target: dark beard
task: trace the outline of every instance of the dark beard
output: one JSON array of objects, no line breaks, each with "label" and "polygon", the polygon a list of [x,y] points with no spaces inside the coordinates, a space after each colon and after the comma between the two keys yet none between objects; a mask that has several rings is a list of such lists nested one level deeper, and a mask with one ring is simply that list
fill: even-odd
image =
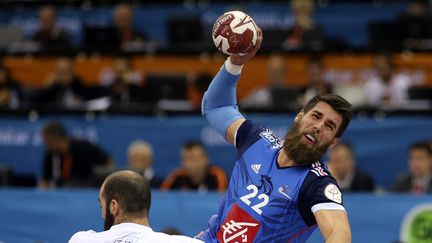
[{"label": "dark beard", "polygon": [[293,160],[295,164],[302,166],[309,166],[316,162],[320,160],[327,150],[330,144],[326,144],[321,146],[314,145],[311,147],[301,141],[304,134],[299,131],[299,123],[294,122],[292,126],[289,130],[285,136],[284,144],[283,145],[283,149],[289,158]]},{"label": "dark beard", "polygon": [[110,211],[109,209],[109,205],[106,205],[106,210],[104,224],[104,231],[109,230],[114,224],[114,220],[115,222],[114,216]]}]

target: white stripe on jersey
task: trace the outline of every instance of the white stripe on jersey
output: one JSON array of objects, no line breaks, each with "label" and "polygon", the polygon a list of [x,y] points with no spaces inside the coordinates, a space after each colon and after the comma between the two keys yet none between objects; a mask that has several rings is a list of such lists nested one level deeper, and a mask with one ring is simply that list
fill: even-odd
[{"label": "white stripe on jersey", "polygon": [[340,210],[345,211],[345,209],[342,205],[335,203],[318,203],[320,204],[315,204],[311,209],[312,213],[314,213],[320,210]]},{"label": "white stripe on jersey", "polygon": [[320,162],[316,162],[312,164],[312,168],[311,171],[312,172],[318,176],[326,176],[328,175],[321,166],[321,163]]},{"label": "white stripe on jersey", "polygon": [[240,125],[235,132],[234,135],[234,141],[233,139],[234,143],[235,144],[233,144],[236,149],[237,147],[237,146],[236,142],[238,130],[240,129]]}]

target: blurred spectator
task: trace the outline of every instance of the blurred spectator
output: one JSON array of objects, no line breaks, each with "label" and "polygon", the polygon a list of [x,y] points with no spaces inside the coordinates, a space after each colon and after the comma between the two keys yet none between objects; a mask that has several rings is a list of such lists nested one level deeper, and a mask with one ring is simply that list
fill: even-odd
[{"label": "blurred spectator", "polygon": [[322,60],[320,56],[313,56],[308,60],[306,71],[308,80],[301,103],[304,104],[312,98],[317,95],[322,95],[332,93],[332,88],[330,84],[324,79],[324,74],[325,68]]},{"label": "blurred spectator", "polygon": [[274,105],[273,101],[274,99],[273,95],[272,90],[282,88],[286,86],[286,77],[287,69],[282,56],[280,55],[271,55],[267,63],[267,85],[251,92],[252,93],[241,101],[241,106],[247,108],[272,108]]},{"label": "blurred spectator", "polygon": [[123,79],[126,83],[140,85],[143,79],[141,73],[133,69],[130,59],[123,57],[119,57],[114,60],[112,68],[105,68],[101,71],[99,75],[100,83],[104,86],[108,86],[112,85],[115,81],[119,79]]},{"label": "blurred spectator", "polygon": [[18,108],[22,100],[22,92],[20,84],[17,81],[13,80],[10,74],[10,70],[5,66],[1,64],[0,65],[0,108],[6,108],[13,109]]},{"label": "blurred spectator", "polygon": [[116,45],[121,46],[125,44],[136,43],[144,43],[147,39],[144,34],[139,32],[134,28],[133,19],[133,10],[130,5],[125,3],[121,3],[115,7],[113,14],[113,19],[114,25],[118,39]]},{"label": "blurred spectator", "polygon": [[130,59],[123,57],[117,57],[113,63],[112,68],[107,68],[103,69],[99,75],[100,81],[103,86],[107,86],[109,88],[109,92],[112,102],[116,104],[127,104],[140,102],[145,101],[148,97],[142,85],[142,77],[141,73],[133,69]]},{"label": "blurred spectator", "polygon": [[162,183],[162,179],[155,176],[154,171],[152,167],[153,161],[153,150],[150,144],[146,142],[141,140],[137,140],[130,144],[127,151],[128,157],[128,165],[129,169],[133,170],[142,175],[146,178],[152,188],[159,188]]},{"label": "blurred spectator", "polygon": [[392,58],[389,54],[380,54],[375,57],[373,65],[374,75],[364,83],[364,93],[368,101],[369,105],[374,106],[392,108],[399,107],[408,103],[408,90],[410,86],[414,85],[413,81],[409,77],[409,76],[402,73],[397,73]]},{"label": "blurred spectator", "polygon": [[291,10],[294,16],[294,23],[293,27],[289,31],[288,36],[283,44],[283,48],[290,50],[294,49],[311,50],[319,50],[323,49],[324,42],[323,37],[323,32],[321,26],[316,23],[313,19],[314,8],[314,4],[313,0],[292,0],[290,6],[291,6]]},{"label": "blurred spectator", "polygon": [[410,0],[408,6],[406,15],[411,16],[420,16],[420,17],[424,16],[428,16],[430,14],[429,9],[429,4],[427,0]]},{"label": "blurred spectator", "polygon": [[393,190],[396,192],[410,192],[417,195],[432,192],[432,148],[428,142],[419,142],[412,145],[409,150],[408,159],[409,173],[398,178],[396,180],[393,186]]},{"label": "blurred spectator", "polygon": [[181,161],[182,167],[177,169],[166,178],[161,187],[162,190],[178,189],[183,190],[200,190],[198,191],[216,190],[223,193],[227,187],[227,179],[224,171],[219,167],[209,164],[208,157],[203,144],[196,141],[189,141],[184,144],[181,150]]},{"label": "blurred spectator", "polygon": [[337,181],[342,191],[357,192],[372,192],[375,187],[373,179],[367,174],[356,167],[354,150],[350,144],[346,143],[340,143],[336,145],[336,146],[329,150],[329,159],[328,166],[331,173]]},{"label": "blurred spectator", "polygon": [[95,145],[86,141],[79,140],[71,138],[67,135],[65,128],[61,124],[54,122],[48,122],[42,129],[42,136],[46,149],[43,164],[42,179],[39,184],[40,188],[69,186],[70,187],[78,187],[97,186],[96,176],[94,175],[94,171],[97,166],[112,166],[112,162],[107,154],[101,149]]},{"label": "blurred spectator", "polygon": [[399,17],[397,21],[401,23],[403,29],[405,29],[404,34],[403,45],[405,48],[416,49],[430,49],[430,40],[432,37],[432,31],[430,27],[432,23],[432,16],[430,13],[429,4],[427,0],[410,0],[408,5],[407,12],[403,14]]},{"label": "blurred spectator", "polygon": [[41,44],[43,49],[52,49],[69,48],[69,37],[68,33],[57,25],[57,22],[55,10],[53,6],[43,6],[39,12],[39,19],[40,27],[34,35],[32,40]]},{"label": "blurred spectator", "polygon": [[50,74],[48,76],[45,82],[45,87],[42,91],[37,99],[38,102],[48,103],[60,105],[69,108],[73,108],[79,106],[82,102],[84,94],[84,89],[83,84],[80,78],[76,75],[73,63],[71,59],[65,58],[61,58],[56,62],[54,71]]}]

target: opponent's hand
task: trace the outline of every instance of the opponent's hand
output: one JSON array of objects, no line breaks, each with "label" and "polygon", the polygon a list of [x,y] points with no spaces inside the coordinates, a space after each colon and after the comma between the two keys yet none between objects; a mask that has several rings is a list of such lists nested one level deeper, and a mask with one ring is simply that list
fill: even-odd
[{"label": "opponent's hand", "polygon": [[229,58],[230,62],[235,65],[241,66],[243,65],[255,55],[259,49],[261,45],[263,38],[262,32],[260,28],[258,26],[257,29],[257,40],[255,45],[251,51],[246,55],[243,56],[239,55],[231,55]]}]

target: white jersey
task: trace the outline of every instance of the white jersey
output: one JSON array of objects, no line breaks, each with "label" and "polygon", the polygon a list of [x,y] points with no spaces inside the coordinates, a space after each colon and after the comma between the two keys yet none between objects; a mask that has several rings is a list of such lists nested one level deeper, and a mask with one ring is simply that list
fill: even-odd
[{"label": "white jersey", "polygon": [[202,241],[184,236],[172,235],[168,235],[163,233],[155,232],[149,227],[133,223],[122,223],[117,225],[112,226],[109,230],[101,232],[96,232],[91,230],[78,232],[73,235],[69,241],[69,243],[128,243],[159,243],[163,242],[170,243],[202,243]]}]

